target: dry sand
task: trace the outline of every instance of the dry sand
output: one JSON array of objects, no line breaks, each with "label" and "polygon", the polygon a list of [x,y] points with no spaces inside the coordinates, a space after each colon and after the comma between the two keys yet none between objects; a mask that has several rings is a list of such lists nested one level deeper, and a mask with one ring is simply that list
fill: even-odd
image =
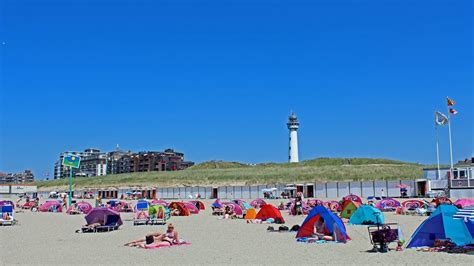
[{"label": "dry sand", "polygon": [[[211,215],[209,208],[199,214],[188,217],[172,217],[170,221],[174,223],[181,237],[192,243],[192,245],[151,250],[123,247],[124,243],[139,238],[152,231],[165,231],[165,226],[133,226],[132,214],[122,214],[124,225],[117,231],[106,233],[84,234],[74,232],[84,224],[84,215],[69,216],[64,213],[33,213],[29,211],[14,214],[19,223],[10,227],[0,227],[0,265],[31,264],[39,265],[50,264],[109,264],[133,264],[169,264],[173,265],[194,264],[250,264],[269,265],[332,264],[371,265],[390,264],[405,265],[409,264],[452,265],[474,265],[474,256],[462,254],[430,253],[407,249],[401,252],[391,251],[385,254],[367,252],[371,247],[366,226],[347,226],[349,235],[353,239],[346,244],[313,244],[297,243],[293,233],[267,233],[265,224],[247,224],[242,220],[221,220]],[[398,222],[402,227],[405,237],[409,238],[413,232],[425,217],[386,214],[386,222]],[[301,223],[304,218],[291,216],[283,212],[288,226]],[[206,200],[206,206],[210,205],[211,201]]]}]

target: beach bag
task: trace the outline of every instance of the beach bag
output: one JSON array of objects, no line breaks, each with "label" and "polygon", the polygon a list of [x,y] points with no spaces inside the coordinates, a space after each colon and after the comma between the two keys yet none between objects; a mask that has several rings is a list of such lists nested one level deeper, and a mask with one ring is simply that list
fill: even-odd
[{"label": "beach bag", "polygon": [[274,227],[272,226],[268,226],[267,228],[267,232],[268,231],[272,232],[275,231]]},{"label": "beach bag", "polygon": [[293,225],[291,229],[289,230],[292,232],[298,232],[300,230],[300,226],[298,225]]},{"label": "beach bag", "polygon": [[289,231],[289,228],[286,226],[280,226],[278,230],[281,231]]}]

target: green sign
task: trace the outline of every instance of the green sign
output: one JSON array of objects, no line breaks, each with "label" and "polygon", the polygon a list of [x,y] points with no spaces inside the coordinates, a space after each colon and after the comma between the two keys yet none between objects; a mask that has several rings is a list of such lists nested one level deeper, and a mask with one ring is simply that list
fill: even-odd
[{"label": "green sign", "polygon": [[80,157],[75,155],[67,155],[63,157],[63,162],[61,163],[65,166],[68,166],[72,168],[79,168],[80,162]]}]

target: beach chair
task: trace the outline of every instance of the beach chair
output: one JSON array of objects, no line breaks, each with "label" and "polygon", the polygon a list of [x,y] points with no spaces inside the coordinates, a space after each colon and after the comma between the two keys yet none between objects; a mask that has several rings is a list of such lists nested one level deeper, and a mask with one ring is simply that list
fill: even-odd
[{"label": "beach chair", "polygon": [[389,244],[395,242],[399,243],[399,225],[396,223],[386,223],[388,224],[376,225],[368,225],[368,231],[370,240],[373,247],[372,252],[381,252],[383,253],[388,252],[389,248],[388,247]]},{"label": "beach chair", "polygon": [[146,225],[149,221],[149,215],[148,217],[149,211],[149,203],[146,201],[139,201],[136,206],[135,208],[136,210],[135,211],[133,223],[135,225]]},{"label": "beach chair", "polygon": [[171,213],[169,209],[163,206],[160,207],[155,209],[156,211],[153,217],[150,217],[149,223],[152,225],[163,225],[167,223],[171,216]]},{"label": "beach chair", "polygon": [[11,205],[3,205],[5,206],[1,206],[0,212],[1,210],[0,220],[0,224],[1,226],[6,225],[13,225],[15,224],[13,206]]},{"label": "beach chair", "polygon": [[120,216],[110,215],[108,215],[104,225],[94,228],[95,232],[107,232],[111,231],[118,230],[119,226],[120,226],[118,223],[120,219]]}]

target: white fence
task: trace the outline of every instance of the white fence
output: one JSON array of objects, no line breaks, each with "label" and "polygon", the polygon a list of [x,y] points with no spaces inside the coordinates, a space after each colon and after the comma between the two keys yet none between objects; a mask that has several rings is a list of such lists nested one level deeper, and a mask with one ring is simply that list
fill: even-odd
[{"label": "white fence", "polygon": [[[398,180],[396,181],[375,181],[353,182],[339,182],[317,183],[311,183],[292,185],[298,188],[298,190],[303,191],[306,197],[323,198],[340,198],[349,194],[355,194],[365,198],[372,196],[400,197],[400,190],[397,186],[401,184],[408,185],[407,192],[408,196],[416,196],[415,191],[415,180]],[[198,194],[203,198],[213,198],[217,197],[223,199],[248,199],[263,198],[263,194],[262,189],[269,188],[277,188],[276,196],[280,196],[284,189],[288,185],[278,184],[272,185],[239,186],[203,187],[190,187],[156,188],[156,197],[166,199],[182,199],[194,197]]]}]

